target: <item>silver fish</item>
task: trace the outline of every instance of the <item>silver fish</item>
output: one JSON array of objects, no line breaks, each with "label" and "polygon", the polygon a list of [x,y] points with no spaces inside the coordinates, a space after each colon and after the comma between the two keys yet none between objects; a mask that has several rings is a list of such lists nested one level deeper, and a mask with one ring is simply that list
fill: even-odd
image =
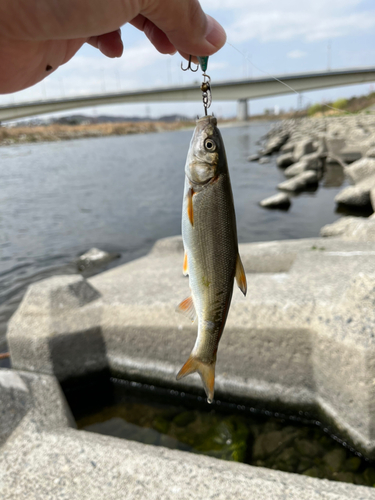
[{"label": "silver fish", "polygon": [[225,325],[233,293],[234,278],[245,296],[247,289],[245,272],[239,255],[234,204],[224,144],[215,117],[205,116],[197,121],[187,157],[185,169],[185,185],[182,214],[182,234],[185,252],[183,268],[184,275],[189,275],[191,295],[178,306],[179,311],[184,312],[193,322],[198,316],[198,335],[190,356],[177,375],[177,380],[191,373],[199,372],[209,402],[213,400],[214,392],[215,368],[218,345]]}]

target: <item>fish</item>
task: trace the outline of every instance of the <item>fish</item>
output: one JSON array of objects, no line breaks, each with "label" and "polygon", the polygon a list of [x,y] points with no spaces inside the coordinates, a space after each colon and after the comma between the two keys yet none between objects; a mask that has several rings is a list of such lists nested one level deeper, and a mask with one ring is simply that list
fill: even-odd
[{"label": "fish", "polygon": [[207,402],[212,403],[214,395],[215,370],[218,346],[226,323],[233,292],[234,279],[245,296],[247,291],[247,285],[245,271],[239,254],[235,211],[232,191],[224,143],[215,117],[208,115],[197,120],[187,157],[185,168],[185,181],[182,212],[182,236],[184,248],[183,275],[188,276],[191,295],[180,303],[177,309],[193,321],[198,317],[198,332],[195,344],[188,359],[177,375],[177,380],[195,372],[199,372],[207,397]]}]

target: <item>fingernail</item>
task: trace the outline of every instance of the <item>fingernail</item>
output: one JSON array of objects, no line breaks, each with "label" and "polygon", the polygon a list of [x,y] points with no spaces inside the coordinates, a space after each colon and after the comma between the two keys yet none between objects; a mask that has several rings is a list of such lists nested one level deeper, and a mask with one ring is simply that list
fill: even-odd
[{"label": "fingernail", "polygon": [[226,34],[223,27],[215,20],[211,16],[207,15],[207,23],[205,39],[211,44],[217,48],[221,48],[225,44],[226,40]]}]

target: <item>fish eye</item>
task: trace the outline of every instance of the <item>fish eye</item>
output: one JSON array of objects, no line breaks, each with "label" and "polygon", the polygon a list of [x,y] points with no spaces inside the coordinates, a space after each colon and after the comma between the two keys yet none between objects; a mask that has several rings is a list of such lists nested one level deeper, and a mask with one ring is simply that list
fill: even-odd
[{"label": "fish eye", "polygon": [[204,144],[205,148],[209,151],[214,151],[216,149],[216,145],[214,141],[211,139],[207,138],[204,142]]}]

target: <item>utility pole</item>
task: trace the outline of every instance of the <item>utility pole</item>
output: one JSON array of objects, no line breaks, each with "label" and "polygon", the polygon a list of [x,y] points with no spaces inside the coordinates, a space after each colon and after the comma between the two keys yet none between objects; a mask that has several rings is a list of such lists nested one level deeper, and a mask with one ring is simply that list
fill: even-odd
[{"label": "utility pole", "polygon": [[327,70],[330,71],[331,69],[331,41],[328,41],[327,50]]}]

